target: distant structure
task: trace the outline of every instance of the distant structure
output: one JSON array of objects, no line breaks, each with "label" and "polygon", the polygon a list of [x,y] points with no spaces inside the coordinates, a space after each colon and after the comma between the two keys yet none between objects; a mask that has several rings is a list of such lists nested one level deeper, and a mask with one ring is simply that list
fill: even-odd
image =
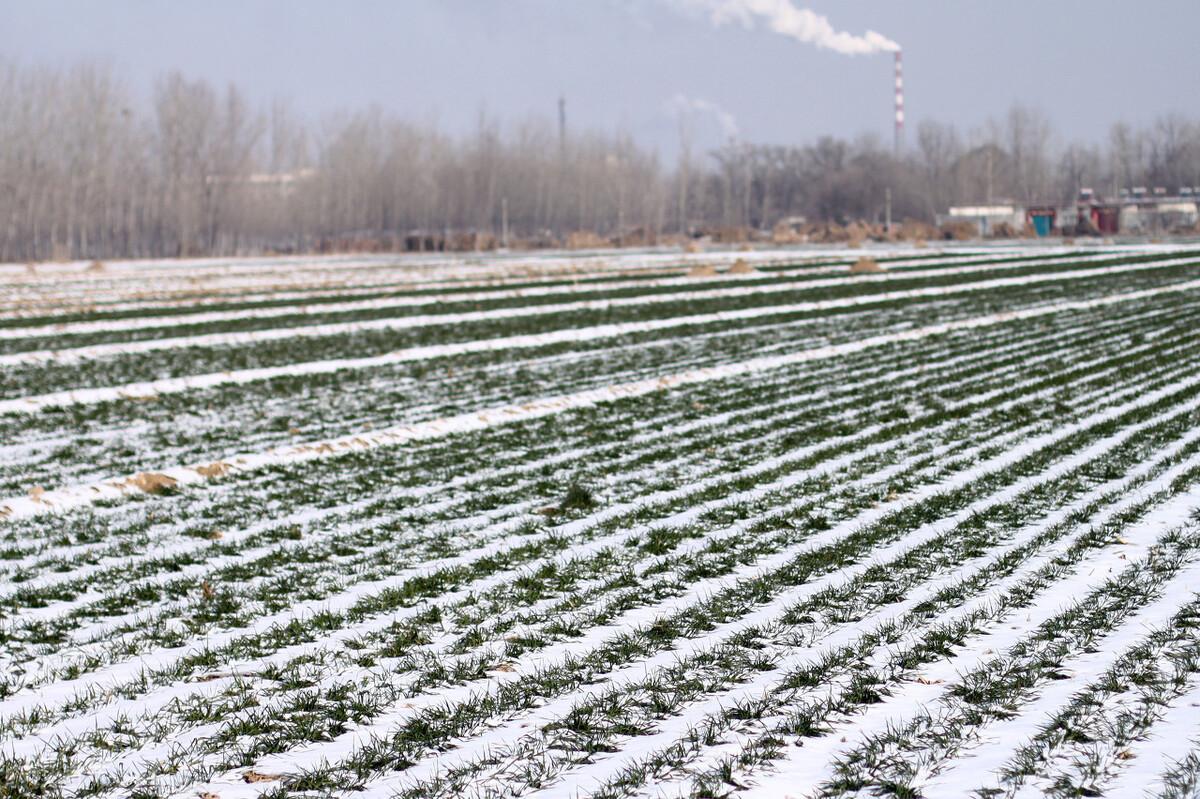
[{"label": "distant structure", "polygon": [[895,153],[899,154],[903,146],[904,132],[904,103],[903,80],[902,53],[899,49],[894,52],[895,83],[894,148]]},{"label": "distant structure", "polygon": [[1081,188],[1074,201],[1062,205],[1050,204],[989,203],[970,206],[956,206],[937,216],[937,225],[965,222],[971,224],[979,237],[1025,233],[1042,237],[1054,234],[1069,235],[1152,235],[1191,231],[1200,223],[1200,187],[1179,187],[1173,194],[1164,187],[1151,189],[1140,187],[1121,189],[1117,198],[1101,198],[1090,188]]},{"label": "distant structure", "polygon": [[1172,230],[1194,228],[1200,220],[1200,208],[1198,202],[1200,187],[1181,187],[1172,195],[1163,187],[1155,187],[1151,193],[1144,187],[1135,187],[1130,190],[1121,190],[1117,204],[1119,208],[1119,226],[1121,230],[1138,233],[1151,233],[1168,232]]},{"label": "distant structure", "polygon": [[566,156],[566,101],[564,96],[560,96],[558,103],[559,136],[560,156],[565,162]]},{"label": "distant structure", "polygon": [[973,226],[978,236],[984,237],[992,235],[1001,230],[1023,230],[1026,219],[1025,209],[1017,204],[1008,203],[1004,204],[986,204],[967,206],[955,206],[948,209],[948,213],[937,216],[936,221],[939,226],[954,223],[967,223]]}]

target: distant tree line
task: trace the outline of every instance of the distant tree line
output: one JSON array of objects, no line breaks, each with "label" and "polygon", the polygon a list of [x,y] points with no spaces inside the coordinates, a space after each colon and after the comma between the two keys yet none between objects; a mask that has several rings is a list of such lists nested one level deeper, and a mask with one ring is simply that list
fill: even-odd
[{"label": "distant tree line", "polygon": [[733,141],[707,154],[693,151],[690,120],[680,118],[680,157],[669,165],[622,133],[571,130],[566,136],[551,120],[535,119],[504,126],[481,113],[473,134],[458,136],[372,108],[307,123],[282,103],[256,109],[234,85],[223,89],[173,73],[158,81],[150,98],[135,98],[109,67],[90,64],[58,69],[0,63],[0,260],[23,260],[308,251],[369,247],[417,249],[499,242],[504,236],[534,246],[600,237],[635,242],[725,228],[769,228],[784,219],[880,221],[889,191],[893,216],[927,221],[951,204],[1006,199],[1028,202],[1066,202],[1083,185],[1107,194],[1131,186],[1200,186],[1200,123],[1173,114],[1142,130],[1114,124],[1104,145],[1059,142],[1044,114],[1021,106],[967,134],[937,122],[923,122],[900,154],[874,136],[847,141],[828,136],[805,146],[766,146]]}]

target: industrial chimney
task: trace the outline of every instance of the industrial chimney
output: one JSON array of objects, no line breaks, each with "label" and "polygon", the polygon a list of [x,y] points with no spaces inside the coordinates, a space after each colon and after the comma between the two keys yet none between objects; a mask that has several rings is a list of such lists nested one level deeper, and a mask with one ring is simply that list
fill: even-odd
[{"label": "industrial chimney", "polygon": [[899,156],[903,144],[904,132],[904,104],[902,62],[902,52],[897,49],[894,53],[895,75],[895,108],[894,131],[894,153]]}]

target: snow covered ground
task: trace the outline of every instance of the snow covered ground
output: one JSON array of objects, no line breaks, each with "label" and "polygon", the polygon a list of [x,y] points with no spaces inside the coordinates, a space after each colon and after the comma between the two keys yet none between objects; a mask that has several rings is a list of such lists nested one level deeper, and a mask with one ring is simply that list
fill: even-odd
[{"label": "snow covered ground", "polygon": [[1200,271],[1200,250],[1160,245],[871,251],[885,271],[851,275],[857,251],[799,249],[687,254],[659,251],[487,256],[235,259],[0,267],[0,796],[483,797],[1197,796],[1200,789]]}]

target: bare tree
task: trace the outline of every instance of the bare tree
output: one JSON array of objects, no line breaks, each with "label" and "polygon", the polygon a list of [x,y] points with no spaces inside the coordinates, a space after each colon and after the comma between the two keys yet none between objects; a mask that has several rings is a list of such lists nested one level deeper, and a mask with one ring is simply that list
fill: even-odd
[{"label": "bare tree", "polygon": [[802,215],[814,220],[880,220],[889,194],[894,217],[929,219],[949,205],[1004,199],[1059,203],[1086,184],[1107,191],[1142,185],[1177,187],[1200,185],[1200,124],[1179,115],[1165,115],[1145,130],[1115,124],[1105,146],[1075,143],[1056,148],[1049,119],[1040,111],[1018,106],[965,137],[949,125],[926,121],[917,128],[916,148],[899,156],[875,136],[849,141],[827,136],[807,145],[765,146],[732,140],[708,154],[695,150],[692,112],[678,109],[679,159],[670,171],[627,133],[574,129],[569,139],[550,119],[530,117],[510,126],[482,111],[472,135],[451,137],[430,123],[391,116],[379,108],[329,115],[313,125],[279,102],[258,110],[233,85],[222,91],[173,72],[160,79],[144,112],[108,65],[88,63],[60,70],[0,63],[0,257],[6,260],[374,248],[492,246],[503,215],[512,234],[531,242],[556,243],[580,229],[619,241],[651,241],[667,227],[681,232],[730,226],[766,229],[782,218]]}]

